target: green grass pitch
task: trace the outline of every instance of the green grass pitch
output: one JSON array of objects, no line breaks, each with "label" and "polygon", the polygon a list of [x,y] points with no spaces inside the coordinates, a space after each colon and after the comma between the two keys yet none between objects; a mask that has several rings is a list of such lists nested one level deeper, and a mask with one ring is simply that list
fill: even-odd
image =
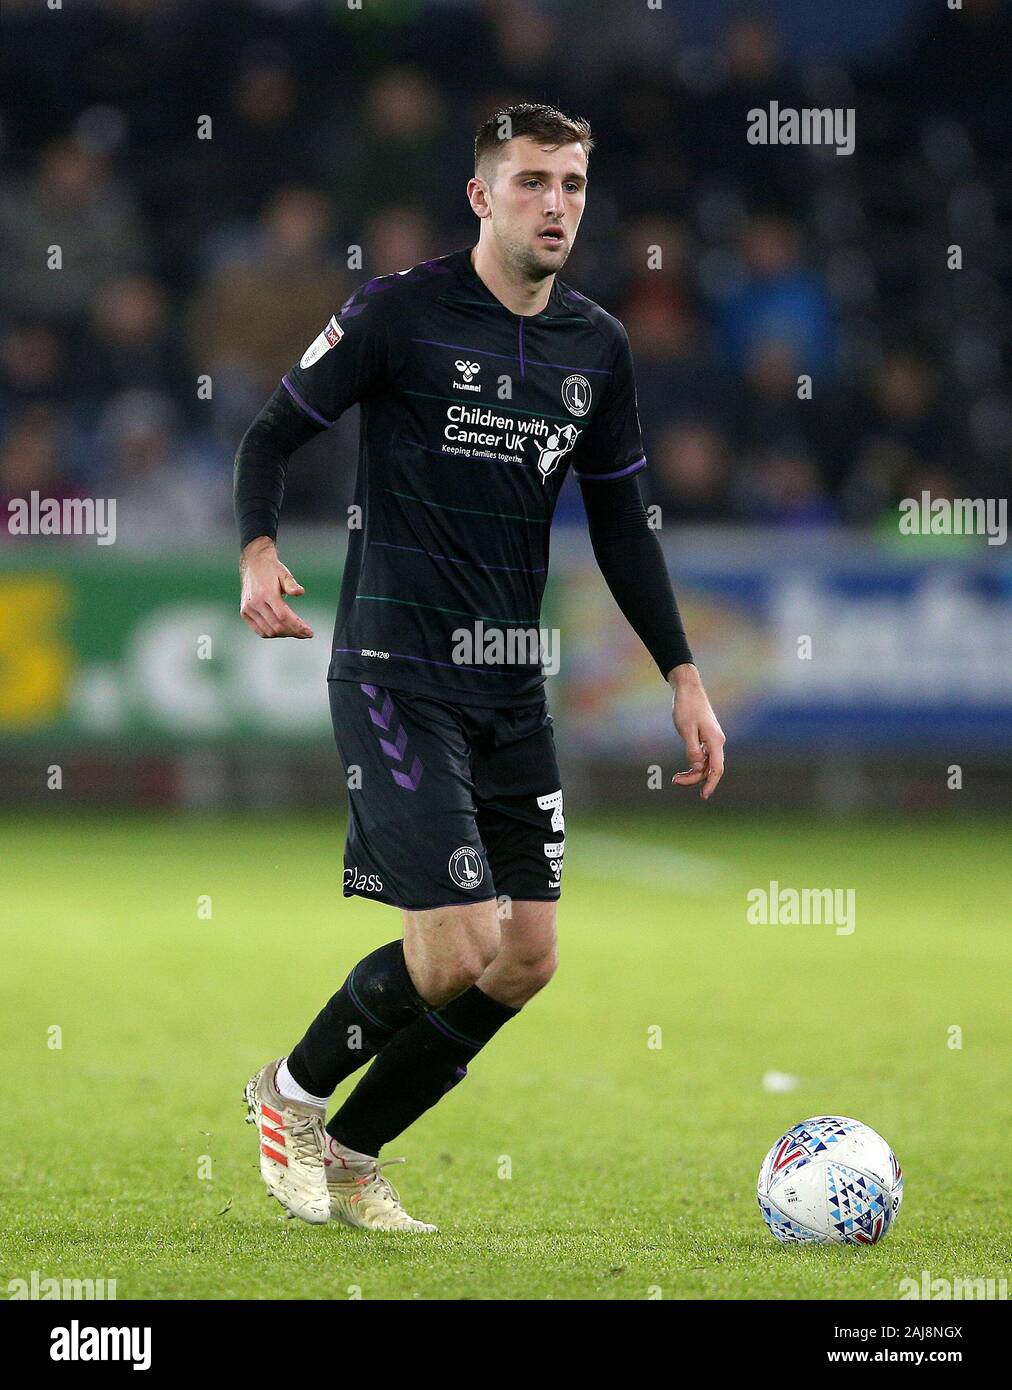
[{"label": "green grass pitch", "polygon": [[[340,896],[341,825],[336,817],[9,816],[4,822],[2,1030],[8,1117],[0,1297],[14,1278],[116,1278],[118,1298],[539,1299],[898,1298],[902,1278],[1009,1277],[1007,1187],[1010,863],[1008,822],[925,824],[730,817],[715,805],[663,817],[606,820],[571,810],[560,920],[562,965],[557,977],[472,1065],[469,1077],[388,1150],[410,1162],[391,1172],[410,1210],[440,1225],[437,1237],[389,1236],[287,1221],[259,1183],[254,1131],[242,1123],[241,1086],[254,1069],[289,1048],[356,959],[399,932],[395,910]],[[811,1114],[852,1114],[882,1131],[906,1171],[905,1205],[896,1231],[879,1247],[783,1248],[762,1226],[753,1192],[760,1159],[781,1130]],[[745,893],[774,879],[784,886],[855,888],[857,928],[749,925]],[[792,1093],[768,1094],[761,1078],[775,1070],[799,1079]]]}]

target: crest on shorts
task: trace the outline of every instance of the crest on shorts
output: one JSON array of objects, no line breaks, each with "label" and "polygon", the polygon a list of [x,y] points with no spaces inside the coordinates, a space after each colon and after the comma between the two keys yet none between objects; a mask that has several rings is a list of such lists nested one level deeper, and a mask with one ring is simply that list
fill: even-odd
[{"label": "crest on shorts", "polygon": [[449,873],[455,884],[468,892],[478,887],[482,881],[484,869],[482,859],[474,849],[468,846],[461,846],[451,855],[448,865]]}]

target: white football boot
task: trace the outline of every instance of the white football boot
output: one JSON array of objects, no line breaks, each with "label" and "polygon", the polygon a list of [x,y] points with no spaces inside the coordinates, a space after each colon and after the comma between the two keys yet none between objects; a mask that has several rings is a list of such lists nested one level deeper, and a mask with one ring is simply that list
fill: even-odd
[{"label": "white football boot", "polygon": [[328,1222],[330,1215],[330,1200],[323,1160],[325,1110],[289,1099],[277,1092],[275,1080],[281,1058],[264,1067],[245,1084],[244,1097],[248,1109],[247,1122],[256,1126],[260,1142],[260,1172],[269,1193],[278,1200],[290,1216],[315,1224]]},{"label": "white football boot", "polygon": [[396,1232],[433,1233],[439,1229],[434,1225],[417,1220],[406,1214],[397,1191],[380,1170],[390,1164],[406,1162],[402,1157],[381,1162],[375,1158],[354,1152],[330,1136],[325,1136],[324,1162],[329,1193],[331,1218],[359,1228]]}]

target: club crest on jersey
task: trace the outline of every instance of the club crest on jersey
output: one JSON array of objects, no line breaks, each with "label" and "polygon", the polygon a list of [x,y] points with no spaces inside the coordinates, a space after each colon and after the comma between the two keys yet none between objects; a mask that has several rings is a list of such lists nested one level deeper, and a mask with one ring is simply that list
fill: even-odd
[{"label": "club crest on jersey", "polygon": [[587,414],[592,401],[592,393],[590,385],[585,377],[577,373],[566,378],[562,385],[561,392],[563,401],[570,413],[576,416],[583,416]]},{"label": "club crest on jersey", "polygon": [[544,443],[532,435],[530,438],[539,451],[538,468],[543,482],[555,470],[561,458],[571,451],[582,432],[570,423],[558,429],[552,429]]},{"label": "club crest on jersey", "polygon": [[305,352],[300,360],[300,368],[307,368],[312,365],[330,349],[336,345],[344,335],[344,331],[337,322],[337,318],[333,315],[326,327]]},{"label": "club crest on jersey", "polygon": [[459,887],[469,891],[478,887],[483,879],[483,864],[481,858],[474,849],[468,846],[461,846],[451,855],[448,865],[450,876]]},{"label": "club crest on jersey", "polygon": [[480,364],[476,362],[470,362],[459,358],[454,364],[455,369],[462,377],[464,381],[454,380],[452,384],[455,389],[476,392],[480,392],[480,386],[471,384],[474,378],[480,370]]}]

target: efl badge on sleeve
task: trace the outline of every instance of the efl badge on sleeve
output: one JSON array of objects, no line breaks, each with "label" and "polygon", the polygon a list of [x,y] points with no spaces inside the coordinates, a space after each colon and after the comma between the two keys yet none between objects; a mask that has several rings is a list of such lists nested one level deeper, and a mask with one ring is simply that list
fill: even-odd
[{"label": "efl badge on sleeve", "polygon": [[306,351],[300,360],[300,367],[307,368],[311,366],[331,348],[335,346],[343,336],[343,330],[337,322],[333,316],[321,334],[317,337]]}]

